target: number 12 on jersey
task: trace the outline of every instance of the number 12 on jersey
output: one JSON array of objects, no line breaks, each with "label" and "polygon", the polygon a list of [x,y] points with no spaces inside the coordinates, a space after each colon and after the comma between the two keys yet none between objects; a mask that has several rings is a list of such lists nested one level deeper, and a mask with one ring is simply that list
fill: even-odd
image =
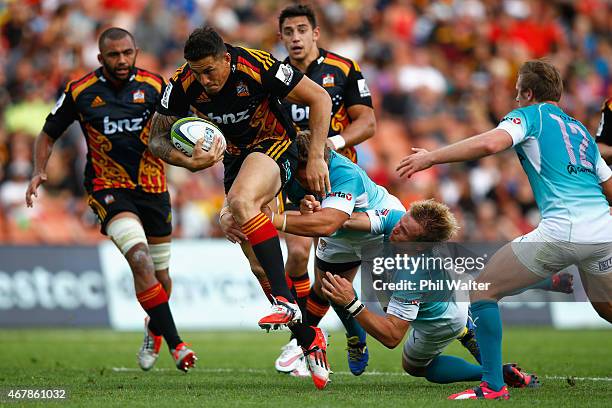
[{"label": "number 12 on jersey", "polygon": [[581,127],[574,123],[566,123],[560,116],[553,114],[549,114],[551,118],[557,122],[561,131],[571,164],[576,165],[577,163],[574,151],[570,139],[570,137],[567,131],[567,127],[569,127],[572,134],[577,135],[579,134],[583,137],[579,147],[579,154],[580,164],[586,168],[593,169],[593,164],[586,159],[586,150],[590,142],[587,134]]}]

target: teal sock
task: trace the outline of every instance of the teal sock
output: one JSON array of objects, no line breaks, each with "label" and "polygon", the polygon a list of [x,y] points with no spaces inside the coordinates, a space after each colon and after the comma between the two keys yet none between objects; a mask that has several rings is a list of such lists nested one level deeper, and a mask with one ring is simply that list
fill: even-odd
[{"label": "teal sock", "polygon": [[502,331],[502,327],[501,318],[497,302],[489,300],[477,301],[471,304],[471,311],[475,326],[476,338],[480,348],[482,363],[482,381],[486,381],[490,388],[498,392],[504,385],[502,366],[502,355],[501,351]]},{"label": "teal sock", "polygon": [[366,334],[365,330],[361,327],[354,317],[352,317],[343,307],[335,305],[332,301],[332,306],[345,328],[348,337],[358,336],[361,342],[366,342]]},{"label": "teal sock", "polygon": [[443,384],[464,381],[476,381],[481,379],[482,375],[482,366],[472,364],[461,358],[447,355],[440,355],[432,360],[430,364],[426,369],[425,378],[429,381],[435,383]]},{"label": "teal sock", "polygon": [[552,290],[553,284],[552,280],[554,276],[550,276],[534,284],[524,288],[518,289],[508,293],[504,294],[504,296],[512,296],[517,295],[531,289],[538,289],[548,291]]},{"label": "teal sock", "polygon": [[547,291],[552,289],[553,285],[553,275],[552,275],[547,278],[540,281],[528,287],[527,289],[538,289],[545,290]]}]

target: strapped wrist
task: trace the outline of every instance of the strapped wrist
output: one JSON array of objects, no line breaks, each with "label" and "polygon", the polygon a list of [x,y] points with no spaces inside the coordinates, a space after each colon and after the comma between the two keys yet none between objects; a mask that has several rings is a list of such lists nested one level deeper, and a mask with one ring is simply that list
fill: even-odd
[{"label": "strapped wrist", "polygon": [[339,134],[328,138],[334,146],[334,150],[338,150],[344,148],[346,145],[346,141],[342,135]]},{"label": "strapped wrist", "polygon": [[365,305],[361,303],[361,301],[355,296],[353,300],[346,305],[344,306],[345,310],[351,314],[351,316],[356,317],[365,307]]}]

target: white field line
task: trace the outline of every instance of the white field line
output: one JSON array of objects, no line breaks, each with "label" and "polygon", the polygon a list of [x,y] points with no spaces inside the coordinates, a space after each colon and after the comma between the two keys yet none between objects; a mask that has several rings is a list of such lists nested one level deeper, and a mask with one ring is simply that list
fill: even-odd
[{"label": "white field line", "polygon": [[[268,374],[273,372],[272,370],[243,368],[239,369],[235,368],[194,368],[194,371],[208,373],[226,373],[249,374]],[[407,374],[399,372],[389,372],[367,371],[362,374],[364,376],[386,376],[390,377],[403,376],[408,376]],[[580,381],[612,382],[612,377],[571,377],[572,379]],[[113,367],[111,371],[118,372],[141,372],[141,369],[130,367]],[[562,376],[553,375],[549,376],[540,376],[540,378],[555,380],[565,380],[569,378],[569,376]],[[354,375],[350,372],[344,371],[333,372],[333,375],[350,376]],[[158,371],[162,372],[171,371],[178,371],[170,368],[155,368],[150,371]]]}]

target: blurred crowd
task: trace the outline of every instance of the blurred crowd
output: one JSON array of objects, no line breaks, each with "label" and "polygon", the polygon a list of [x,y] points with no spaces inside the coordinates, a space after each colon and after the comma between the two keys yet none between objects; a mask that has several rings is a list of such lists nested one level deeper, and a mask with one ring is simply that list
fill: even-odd
[{"label": "blurred crowd", "polygon": [[[604,0],[313,0],[322,32],[320,45],[359,62],[373,95],[378,128],[374,137],[358,147],[359,164],[378,182],[408,205],[413,200],[432,197],[449,204],[462,225],[459,240],[508,240],[531,230],[540,220],[528,182],[513,151],[473,163],[439,166],[404,180],[398,179],[394,168],[411,147],[435,148],[495,127],[504,114],[515,108],[515,83],[517,68],[527,59],[546,58],[559,68],[565,80],[565,92],[560,105],[595,133],[602,101],[612,93],[612,3]],[[167,79],[182,62],[183,44],[192,29],[205,23],[215,26],[227,42],[269,50],[280,60],[287,55],[277,36],[277,13],[290,2],[260,0],[4,0],[0,7],[0,244],[43,243],[52,244],[93,243],[102,239],[94,216],[85,203],[82,177],[86,148],[79,126],[72,126],[57,143],[48,165],[49,179],[32,208],[25,208],[24,195],[32,170],[33,142],[64,84],[97,67],[97,36],[110,25],[123,27],[134,33],[140,52],[136,65],[161,73]],[[216,219],[223,199],[221,164],[196,174],[169,166],[168,171],[176,238],[220,237]]]}]

